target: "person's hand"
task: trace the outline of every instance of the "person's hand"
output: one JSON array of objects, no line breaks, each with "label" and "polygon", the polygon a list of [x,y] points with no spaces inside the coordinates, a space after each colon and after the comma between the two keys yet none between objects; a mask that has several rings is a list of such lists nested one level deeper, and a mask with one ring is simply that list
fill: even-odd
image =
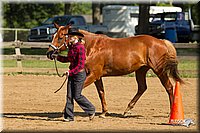
[{"label": "person's hand", "polygon": [[53,53],[53,51],[48,51],[46,54],[48,59],[54,60],[53,59],[52,57],[51,57]]},{"label": "person's hand", "polygon": [[58,54],[52,54],[51,57],[52,58],[54,59],[57,58]]},{"label": "person's hand", "polygon": [[54,51],[50,51],[48,52],[47,53],[47,58],[48,58],[52,60],[57,57],[57,54],[54,53]]}]

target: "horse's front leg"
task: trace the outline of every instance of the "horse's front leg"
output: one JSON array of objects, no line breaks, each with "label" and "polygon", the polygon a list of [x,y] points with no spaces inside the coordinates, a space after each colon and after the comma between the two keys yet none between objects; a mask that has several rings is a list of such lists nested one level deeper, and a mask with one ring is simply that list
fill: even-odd
[{"label": "horse's front leg", "polygon": [[101,113],[100,117],[104,118],[107,113],[108,113],[107,111],[107,107],[105,97],[104,89],[103,85],[102,78],[101,78],[97,80],[96,81],[96,77],[94,73],[93,72],[89,74],[86,79],[84,83],[84,88],[88,86],[94,82],[96,87],[101,101],[102,107],[102,115]]},{"label": "horse's front leg", "polygon": [[87,87],[88,86],[94,82],[95,82],[96,78],[96,77],[94,73],[90,73],[89,76],[88,74],[84,83],[84,87],[83,88]]},{"label": "horse's front leg", "polygon": [[108,113],[109,115],[106,102],[105,98],[105,94],[103,85],[102,78],[99,79],[94,82],[96,87],[101,101],[102,107],[102,114],[98,117],[104,118],[105,118],[105,117]]}]

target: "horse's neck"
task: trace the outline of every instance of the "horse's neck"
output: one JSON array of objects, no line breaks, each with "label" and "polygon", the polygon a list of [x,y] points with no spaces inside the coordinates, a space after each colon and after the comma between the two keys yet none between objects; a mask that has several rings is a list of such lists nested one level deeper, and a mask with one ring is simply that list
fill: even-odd
[{"label": "horse's neck", "polygon": [[92,41],[93,42],[95,42],[93,41],[97,39],[97,41],[99,37],[97,36],[98,35],[84,30],[80,30],[78,31],[84,35],[85,44],[83,45],[87,48],[92,46],[90,45],[93,45]]},{"label": "horse's neck", "polygon": [[95,44],[91,43],[94,42],[94,38],[95,38],[97,37],[93,37],[89,35],[85,35],[84,40],[85,40],[85,44],[84,45],[86,48],[91,47]]},{"label": "horse's neck", "polygon": [[84,30],[79,30],[79,33],[80,31],[83,35],[84,33],[84,38],[85,42],[84,47],[85,45],[86,49],[90,49],[91,48],[97,44],[104,42],[105,38],[108,39],[109,37],[105,35],[97,34],[92,33]]}]

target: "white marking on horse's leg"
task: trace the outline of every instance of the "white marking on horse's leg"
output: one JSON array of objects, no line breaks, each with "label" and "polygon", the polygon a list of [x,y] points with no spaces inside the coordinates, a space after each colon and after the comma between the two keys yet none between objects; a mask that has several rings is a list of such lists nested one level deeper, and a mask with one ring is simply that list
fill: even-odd
[{"label": "white marking on horse's leg", "polygon": [[54,39],[57,34],[56,32],[53,36],[52,42],[51,43],[55,42],[54,41]]}]

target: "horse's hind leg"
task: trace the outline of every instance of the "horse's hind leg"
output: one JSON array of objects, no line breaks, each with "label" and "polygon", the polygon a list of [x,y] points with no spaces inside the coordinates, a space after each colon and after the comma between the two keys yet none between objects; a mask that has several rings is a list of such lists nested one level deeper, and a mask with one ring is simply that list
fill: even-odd
[{"label": "horse's hind leg", "polygon": [[138,91],[136,95],[134,97],[130,102],[128,105],[128,106],[124,112],[123,116],[124,115],[125,117],[134,106],[138,100],[140,98],[147,88],[146,81],[146,74],[149,69],[148,67],[142,67],[136,71],[136,80],[138,84]]},{"label": "horse's hind leg", "polygon": [[102,107],[102,113],[99,117],[105,118],[105,115],[108,113],[107,106],[105,98],[105,94],[103,85],[102,78],[98,79],[100,80],[97,80],[94,82],[96,87],[101,101]]},{"label": "horse's hind leg", "polygon": [[170,111],[172,106],[173,100],[173,86],[170,81],[169,76],[168,78],[167,74],[163,74],[158,76],[162,84],[165,88],[168,94],[170,103]]}]

